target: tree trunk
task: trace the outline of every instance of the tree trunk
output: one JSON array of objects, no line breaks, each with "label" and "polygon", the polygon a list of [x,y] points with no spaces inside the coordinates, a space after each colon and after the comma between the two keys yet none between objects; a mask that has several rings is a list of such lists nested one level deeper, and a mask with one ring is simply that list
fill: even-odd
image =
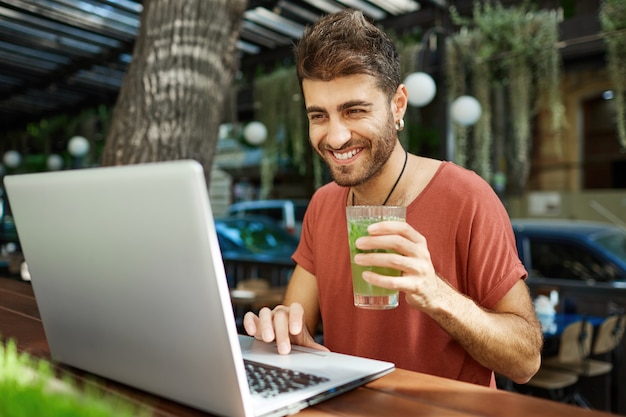
[{"label": "tree trunk", "polygon": [[225,97],[239,63],[236,47],[242,15],[246,6],[246,0],[144,0],[140,31],[135,42],[132,62],[125,77],[114,111],[112,123],[104,147],[101,165],[121,165],[179,159],[195,159],[203,165],[208,179],[215,152]]}]

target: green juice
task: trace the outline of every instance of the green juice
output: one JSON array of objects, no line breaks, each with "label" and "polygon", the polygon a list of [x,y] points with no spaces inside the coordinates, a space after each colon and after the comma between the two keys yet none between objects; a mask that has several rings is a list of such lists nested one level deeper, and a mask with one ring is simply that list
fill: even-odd
[{"label": "green juice", "polygon": [[[372,267],[357,265],[353,262],[351,262],[354,297],[354,301],[355,305],[362,308],[377,309],[389,309],[397,307],[398,299],[398,291],[379,287],[370,284],[362,278],[363,271],[372,271],[385,276],[400,276],[401,272],[392,268]],[[367,227],[371,224],[381,221],[379,218],[374,218],[364,219],[358,219],[348,220],[348,233],[350,249],[350,259],[353,260],[355,254],[367,252],[391,252],[393,251],[381,250],[363,251],[355,248],[355,242],[359,237],[368,235],[367,231]]]}]

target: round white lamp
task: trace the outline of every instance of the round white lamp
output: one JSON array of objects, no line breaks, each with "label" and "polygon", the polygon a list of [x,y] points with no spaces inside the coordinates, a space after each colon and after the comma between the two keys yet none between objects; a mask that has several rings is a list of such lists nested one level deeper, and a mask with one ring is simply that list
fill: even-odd
[{"label": "round white lamp", "polygon": [[21,155],[18,151],[12,150],[8,150],[10,151],[5,152],[3,156],[3,161],[5,165],[9,168],[16,168],[20,165],[22,158],[21,159]]},{"label": "round white lamp", "polygon": [[251,145],[258,146],[264,143],[267,137],[267,130],[266,126],[262,123],[257,121],[249,122],[244,129],[243,134],[246,141],[248,143]]},{"label": "round white lamp", "polygon": [[68,150],[70,154],[74,157],[79,158],[85,156],[89,152],[90,146],[89,141],[85,137],[79,136],[73,136],[68,142]]},{"label": "round white lamp", "polygon": [[47,166],[49,170],[54,171],[59,170],[63,168],[63,159],[60,155],[56,154],[50,154],[47,158]]},{"label": "round white lamp", "polygon": [[481,116],[482,109],[480,104],[476,98],[467,95],[459,97],[452,102],[450,109],[452,120],[461,125],[466,126],[470,126],[475,124]]},{"label": "round white lamp", "polygon": [[416,72],[408,75],[403,82],[408,90],[408,103],[417,107],[422,107],[428,105],[433,99],[437,90],[435,82],[429,74],[422,72]]}]

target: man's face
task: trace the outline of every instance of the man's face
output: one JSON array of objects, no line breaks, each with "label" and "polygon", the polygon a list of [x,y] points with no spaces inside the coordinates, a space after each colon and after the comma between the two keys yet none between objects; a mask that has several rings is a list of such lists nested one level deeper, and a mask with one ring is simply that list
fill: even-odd
[{"label": "man's face", "polygon": [[397,140],[394,115],[397,111],[395,98],[390,102],[385,95],[376,85],[376,79],[368,75],[357,75],[335,79],[330,81],[304,80],[302,85],[309,123],[309,133],[312,146],[329,166],[332,177],[341,186],[355,186],[363,183],[379,174],[381,168],[389,158]]}]

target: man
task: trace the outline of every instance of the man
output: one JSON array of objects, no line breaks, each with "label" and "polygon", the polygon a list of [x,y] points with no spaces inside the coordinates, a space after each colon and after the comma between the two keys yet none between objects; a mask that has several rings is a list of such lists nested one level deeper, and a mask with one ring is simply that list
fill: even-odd
[{"label": "man", "polygon": [[[493,370],[519,383],[527,382],[539,368],[542,337],[526,284],[526,272],[518,257],[508,215],[492,189],[476,174],[450,163],[407,154],[398,139],[397,132],[403,128],[408,94],[401,82],[399,56],[391,40],[356,11],[348,10],[324,17],[306,30],[296,49],[297,68],[309,121],[310,143],[329,166],[334,181],[316,191],[305,216],[300,244],[293,257],[297,264],[288,286],[283,305],[244,316],[245,331],[266,342],[276,341],[279,353],[287,354],[293,344],[391,361],[402,368],[495,387]],[[400,290],[403,296],[397,309],[378,311],[355,308],[353,298],[345,209],[346,205],[383,205],[407,206],[407,222],[382,222],[371,226],[357,245],[362,249],[389,249],[398,253],[362,253],[353,258],[357,264],[389,267],[402,270],[402,277],[388,277],[365,271],[362,278],[374,285]],[[325,346],[316,343],[312,336],[321,319]]]}]

